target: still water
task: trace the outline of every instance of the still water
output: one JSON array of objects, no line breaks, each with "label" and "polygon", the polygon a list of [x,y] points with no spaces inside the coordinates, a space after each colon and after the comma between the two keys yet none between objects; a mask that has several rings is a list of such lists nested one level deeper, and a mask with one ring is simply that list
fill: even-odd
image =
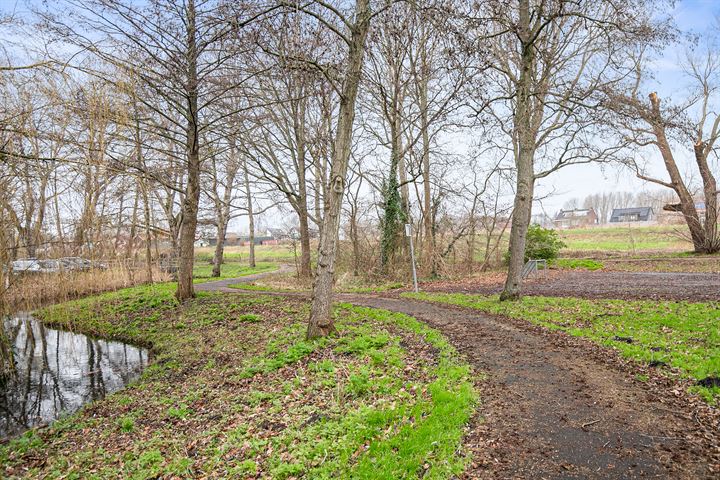
[{"label": "still water", "polygon": [[17,314],[2,321],[7,344],[10,345],[10,360],[3,363],[10,366],[9,373],[0,379],[0,438],[15,434],[36,425],[50,422],[62,415],[76,411],[84,404],[99,399],[122,388],[137,377],[148,363],[148,350],[119,342],[94,339],[81,334],[46,327],[28,314]]}]

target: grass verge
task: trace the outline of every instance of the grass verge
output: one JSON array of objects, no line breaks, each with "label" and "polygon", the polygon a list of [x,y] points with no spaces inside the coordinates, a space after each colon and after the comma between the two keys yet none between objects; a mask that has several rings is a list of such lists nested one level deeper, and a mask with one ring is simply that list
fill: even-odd
[{"label": "grass verge", "polygon": [[222,265],[220,277],[211,277],[213,265],[204,263],[195,263],[193,270],[194,283],[200,283],[204,282],[245,276],[254,274],[274,271],[278,269],[278,264],[271,262],[257,262],[256,267],[252,268],[247,265],[235,262],[227,262]]},{"label": "grass verge", "polygon": [[582,269],[592,271],[599,270],[604,267],[603,263],[596,260],[588,259],[559,258],[549,261],[549,266],[564,269]]},{"label": "grass verge", "polygon": [[[675,367],[681,376],[699,382],[708,378],[720,377],[720,306],[717,302],[698,303],[663,301],[590,300],[571,298],[545,297],[524,297],[520,302],[499,302],[496,296],[453,294],[407,293],[405,297],[460,306],[531,322],[551,329],[562,330],[572,335],[586,337],[598,343],[619,350],[623,356],[661,367],[668,366]],[[692,388],[710,403],[717,404],[720,399],[720,387],[704,387],[699,385]],[[669,369],[664,370],[669,375],[676,375]]]},{"label": "grass verge", "polygon": [[631,252],[644,251],[674,251],[691,249],[692,245],[683,237],[687,237],[687,227],[683,225],[669,225],[649,226],[629,225],[625,224],[620,226],[605,226],[601,227],[559,230],[560,237],[566,244],[565,251]]},{"label": "grass verge", "polygon": [[120,339],[150,346],[155,354],[152,364],[134,384],[43,429],[32,430],[0,447],[0,476],[36,478],[317,478],[450,478],[461,473],[469,460],[462,452],[462,437],[477,398],[471,371],[441,334],[409,316],[340,304],[335,311],[339,336],[309,342],[304,339],[307,304],[291,299],[204,293],[195,299],[179,305],[173,297],[173,284],[131,288],[49,307],[37,313],[45,322],[103,337]]}]

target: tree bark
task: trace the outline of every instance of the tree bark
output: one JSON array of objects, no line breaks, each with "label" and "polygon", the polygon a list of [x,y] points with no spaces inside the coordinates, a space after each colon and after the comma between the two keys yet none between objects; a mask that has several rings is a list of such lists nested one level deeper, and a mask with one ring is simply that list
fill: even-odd
[{"label": "tree bark", "polygon": [[533,99],[531,89],[535,58],[530,29],[530,15],[529,0],[521,0],[519,6],[519,34],[521,46],[521,71],[517,89],[517,104],[515,116],[515,131],[517,146],[517,153],[515,158],[517,173],[515,198],[510,237],[510,256],[507,276],[500,300],[517,300],[521,298],[521,286],[527,233],[530,221],[534,186],[534,160],[535,138],[531,112]]},{"label": "tree bark", "polygon": [[701,140],[694,145],[694,152],[703,183],[703,190],[705,202],[705,217],[703,226],[704,232],[704,243],[701,250],[705,253],[715,253],[720,251],[720,239],[718,236],[718,204],[717,200],[718,194],[717,182],[707,162],[707,154],[709,153],[704,142]]},{"label": "tree bark", "polygon": [[351,38],[349,44],[347,74],[342,88],[339,113],[329,185],[326,191],[326,210],[322,223],[322,233],[318,250],[318,263],[307,333],[307,339],[329,335],[335,331],[332,316],[332,292],[340,218],[341,206],[345,191],[348,165],[351,151],[352,131],[355,113],[355,107],[362,69],[366,38],[370,23],[371,15],[369,0],[356,0],[354,24],[351,29]]},{"label": "tree bark", "polygon": [[704,235],[701,223],[695,207],[695,203],[692,195],[687,188],[683,180],[673,155],[664,127],[660,110],[660,99],[654,92],[649,95],[651,106],[651,119],[650,119],[654,134],[657,140],[657,145],[660,151],[667,171],[670,177],[673,189],[679,197],[682,213],[688,226],[694,247],[696,252],[703,252]]},{"label": "tree bark", "polygon": [[243,158],[243,163],[244,185],[247,204],[249,239],[249,265],[252,269],[256,267],[255,250],[255,245],[254,243],[255,233],[253,202],[250,184],[249,173],[247,163],[247,158]]},{"label": "tree bark", "polygon": [[179,245],[180,251],[178,270],[178,283],[175,296],[180,301],[193,298],[195,294],[193,284],[194,247],[200,191],[200,164],[198,127],[198,75],[197,71],[198,53],[196,42],[195,9],[194,0],[188,0],[187,7],[188,76],[187,89],[187,128],[186,132],[187,154],[187,183],[182,213],[182,222]]},{"label": "tree bark", "polygon": [[307,205],[305,201],[302,201],[300,205],[299,220],[299,229],[301,249],[300,265],[300,269],[299,273],[302,278],[307,278],[312,276],[311,266],[310,243],[310,238]]},{"label": "tree bark", "polygon": [[211,276],[214,277],[220,277],[224,254],[224,245],[227,232],[227,218],[223,215],[219,215],[217,221],[216,237],[217,241],[213,257],[213,266]]},{"label": "tree bark", "polygon": [[153,281],[152,258],[152,241],[151,218],[151,207],[149,201],[149,197],[147,189],[146,181],[143,179],[141,184],[143,197],[144,209],[145,237],[145,257],[147,277],[147,282],[152,283]]}]

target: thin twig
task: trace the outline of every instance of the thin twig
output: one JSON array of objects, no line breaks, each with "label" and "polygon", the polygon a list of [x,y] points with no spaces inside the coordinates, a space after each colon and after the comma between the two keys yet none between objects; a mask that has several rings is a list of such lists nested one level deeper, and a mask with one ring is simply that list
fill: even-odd
[{"label": "thin twig", "polygon": [[585,423],[580,427],[584,430],[587,427],[591,426],[598,423],[602,421],[602,419],[598,419],[590,422]]}]

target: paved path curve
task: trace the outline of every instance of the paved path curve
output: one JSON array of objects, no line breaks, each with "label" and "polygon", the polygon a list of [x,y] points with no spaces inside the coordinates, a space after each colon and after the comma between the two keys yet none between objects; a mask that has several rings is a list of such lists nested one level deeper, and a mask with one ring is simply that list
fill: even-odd
[{"label": "paved path curve", "polygon": [[548,331],[524,322],[486,315],[468,310],[407,299],[344,295],[341,300],[356,304],[408,314],[443,332],[451,341],[487,379],[480,383],[483,421],[472,440],[484,465],[476,469],[477,478],[587,478],[610,479],[653,478],[681,479],[720,478],[720,453],[717,449],[717,430],[712,441],[704,437],[713,434],[696,421],[694,411],[673,396],[667,388],[654,391],[620,366],[605,361],[607,353],[587,341]]},{"label": "paved path curve", "polygon": [[[659,300],[720,301],[720,274],[714,273],[643,272],[594,271],[561,271],[546,278],[542,275],[527,282],[523,287],[523,294],[530,295],[638,300],[640,299]],[[499,278],[497,284],[474,284],[471,279],[464,282],[445,282],[423,285],[426,291],[443,291],[488,294],[498,294],[502,289],[502,282]]]},{"label": "paved path curve", "polygon": [[[691,407],[682,396],[678,399],[667,385],[655,389],[637,380],[621,361],[608,361],[608,352],[587,341],[548,331],[525,322],[496,317],[464,309],[412,300],[371,295],[337,294],[336,300],[408,314],[443,332],[484,378],[477,379],[481,391],[480,420],[474,423],[466,442],[477,460],[467,474],[467,478],[528,479],[624,479],[647,478],[686,479],[720,478],[720,454],[717,425],[707,426],[718,417],[698,415],[711,410],[704,406]],[[259,275],[198,285],[198,289],[238,293],[249,293],[228,288],[228,284],[252,281],[268,274]],[[300,297],[307,298],[307,294],[294,294]]]},{"label": "paved path curve", "polygon": [[251,283],[262,278],[273,275],[287,273],[292,270],[293,266],[286,264],[281,264],[277,270],[248,275],[240,277],[200,283],[194,285],[195,291],[211,291],[231,293],[243,293],[242,290],[230,288],[230,285],[245,283]]}]

